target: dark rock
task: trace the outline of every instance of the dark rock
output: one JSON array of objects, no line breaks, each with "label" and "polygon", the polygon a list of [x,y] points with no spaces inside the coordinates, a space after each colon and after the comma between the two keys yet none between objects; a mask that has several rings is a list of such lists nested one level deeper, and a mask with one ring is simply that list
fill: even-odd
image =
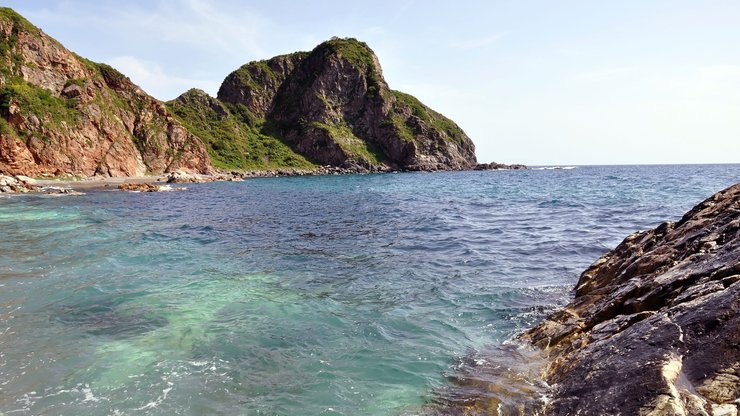
[{"label": "dark rock", "polygon": [[[469,169],[475,166],[474,144],[455,123],[424,105],[410,95],[388,89],[376,56],[366,44],[353,39],[335,38],[319,45],[310,52],[300,52],[244,65],[226,78],[218,92],[218,100],[231,106],[233,111],[241,114],[243,123],[251,126],[264,125],[260,133],[287,143],[293,150],[314,163],[344,168],[354,172],[371,172],[389,170],[450,170]],[[181,108],[180,113],[195,119],[200,112],[192,105],[190,110]],[[173,105],[188,105],[186,97],[174,101]]]},{"label": "dark rock", "polygon": [[[526,402],[531,414],[556,415],[737,415],[740,402],[740,233],[740,183],[716,194],[686,213],[680,221],[665,223],[653,230],[635,233],[598,260],[581,275],[573,302],[518,338],[518,342],[539,347],[547,357],[548,363],[541,378],[551,386],[545,399],[536,405]],[[465,409],[452,405],[457,414],[487,414],[489,401],[473,400]]]},{"label": "dark rock", "polygon": [[173,191],[186,190],[186,188],[174,188],[168,185],[160,185],[149,183],[123,183],[118,186],[119,190],[134,192],[164,192]]},{"label": "dark rock", "polygon": [[75,98],[81,96],[83,93],[83,89],[79,85],[73,84],[68,85],[70,86],[65,87],[62,91],[62,95],[63,95],[68,98]]},{"label": "dark rock", "polygon": [[478,164],[472,169],[477,171],[484,170],[521,170],[528,169],[527,165],[517,164],[512,164],[510,165],[493,162],[486,164],[487,163]]}]

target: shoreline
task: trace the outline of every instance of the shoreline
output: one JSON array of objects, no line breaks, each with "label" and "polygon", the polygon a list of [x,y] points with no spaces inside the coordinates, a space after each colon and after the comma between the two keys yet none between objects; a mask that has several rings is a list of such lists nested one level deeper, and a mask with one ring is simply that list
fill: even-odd
[{"label": "shoreline", "polygon": [[570,302],[535,325],[484,355],[485,359],[468,359],[453,377],[453,385],[437,393],[442,412],[429,415],[448,414],[470,415],[485,414],[542,414],[553,416],[618,414],[668,416],[678,415],[737,416],[740,411],[740,351],[737,346],[740,329],[740,188],[740,182],[718,192],[694,206],[678,220],[665,222],[654,228],[630,234],[617,246],[600,257],[581,273]]},{"label": "shoreline", "polygon": [[97,190],[113,190],[118,188],[118,186],[124,183],[143,184],[152,184],[165,183],[167,180],[167,176],[156,175],[158,176],[111,177],[92,177],[77,179],[68,179],[64,178],[56,179],[36,179],[36,184],[43,188],[68,188],[76,191]]},{"label": "shoreline", "polygon": [[45,188],[68,188],[76,191],[95,190],[107,190],[116,189],[123,184],[155,184],[162,185],[167,183],[169,178],[182,176],[185,180],[177,179],[169,183],[199,183],[233,181],[239,181],[248,179],[290,177],[351,175],[356,174],[381,174],[414,173],[463,172],[477,172],[491,170],[499,171],[524,170],[528,168],[515,168],[501,167],[486,169],[444,170],[376,171],[363,171],[332,167],[312,171],[295,169],[275,170],[276,171],[219,172],[215,174],[189,174],[178,172],[165,173],[148,176],[126,176],[104,177],[99,176],[77,177],[34,178],[36,185]]}]

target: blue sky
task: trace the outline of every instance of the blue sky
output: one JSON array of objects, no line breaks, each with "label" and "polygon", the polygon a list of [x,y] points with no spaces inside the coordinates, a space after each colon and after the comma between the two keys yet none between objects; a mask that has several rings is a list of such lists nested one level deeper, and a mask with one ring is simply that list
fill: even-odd
[{"label": "blue sky", "polygon": [[298,50],[308,50],[332,36],[351,36],[367,42],[379,57],[390,87],[407,92],[456,121],[476,143],[479,161],[536,164],[740,163],[740,2],[735,0],[689,1],[676,0],[604,1],[569,0],[465,1],[420,1],[408,0],[361,2],[335,1],[216,1],[204,0],[96,1],[69,0],[55,2],[27,0],[5,2],[79,55],[117,67],[153,96],[167,101],[194,86],[215,94],[224,76],[244,63]]}]

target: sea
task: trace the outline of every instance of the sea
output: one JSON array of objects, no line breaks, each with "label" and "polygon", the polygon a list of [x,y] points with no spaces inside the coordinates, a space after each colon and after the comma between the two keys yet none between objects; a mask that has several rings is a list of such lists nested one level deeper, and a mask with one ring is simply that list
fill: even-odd
[{"label": "sea", "polygon": [[740,165],[663,165],[544,167],[520,171],[413,173],[270,178],[188,185],[184,192],[136,193],[100,189],[78,196],[11,195],[0,198],[0,415],[423,415],[464,359],[505,343],[568,302],[581,272],[628,235],[673,220],[715,192],[740,181]]}]

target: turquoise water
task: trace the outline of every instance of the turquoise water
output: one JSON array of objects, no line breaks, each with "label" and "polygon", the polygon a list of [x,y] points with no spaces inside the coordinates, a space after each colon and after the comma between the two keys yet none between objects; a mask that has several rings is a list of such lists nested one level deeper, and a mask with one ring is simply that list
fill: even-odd
[{"label": "turquoise water", "polygon": [[421,413],[462,357],[504,341],[567,302],[580,271],[630,233],[678,217],[701,200],[740,179],[740,165],[709,166],[582,167],[566,170],[392,174],[262,179],[243,182],[191,185],[189,191],[153,194],[98,191],[79,197],[12,196],[0,198],[0,387],[0,414],[106,415],[110,414],[375,415],[409,415]]}]

